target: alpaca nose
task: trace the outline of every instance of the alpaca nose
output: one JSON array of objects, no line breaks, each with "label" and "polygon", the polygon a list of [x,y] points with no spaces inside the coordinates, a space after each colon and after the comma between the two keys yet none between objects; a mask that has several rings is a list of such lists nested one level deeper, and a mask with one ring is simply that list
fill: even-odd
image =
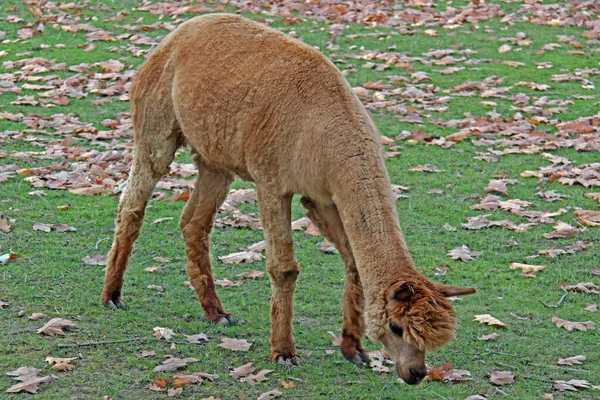
[{"label": "alpaca nose", "polygon": [[410,384],[417,384],[425,377],[427,372],[426,369],[419,368],[417,369],[410,367],[409,370],[411,376],[411,380]]}]

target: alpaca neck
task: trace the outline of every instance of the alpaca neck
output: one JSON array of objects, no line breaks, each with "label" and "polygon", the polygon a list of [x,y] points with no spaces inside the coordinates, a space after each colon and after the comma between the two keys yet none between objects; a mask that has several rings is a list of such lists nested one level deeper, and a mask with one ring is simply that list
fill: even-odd
[{"label": "alpaca neck", "polygon": [[420,275],[416,270],[411,256],[407,248],[399,225],[395,202],[392,195],[390,179],[384,164],[378,137],[362,135],[354,140],[347,138],[345,148],[340,153],[337,168],[332,168],[331,187],[333,200],[337,207],[353,253],[365,292],[369,324],[368,335],[376,341],[382,329],[386,326],[385,293],[392,282],[406,275]]}]

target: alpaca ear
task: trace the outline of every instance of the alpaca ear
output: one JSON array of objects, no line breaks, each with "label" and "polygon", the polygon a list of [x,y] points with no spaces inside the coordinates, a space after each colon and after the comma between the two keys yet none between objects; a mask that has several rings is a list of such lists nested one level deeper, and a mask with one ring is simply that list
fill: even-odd
[{"label": "alpaca ear", "polygon": [[474,294],[478,291],[474,288],[461,288],[463,287],[450,286],[438,284],[437,287],[444,297],[449,297],[467,295]]},{"label": "alpaca ear", "polygon": [[401,282],[394,290],[394,299],[398,301],[407,301],[414,293],[414,288],[410,284],[405,282]]}]

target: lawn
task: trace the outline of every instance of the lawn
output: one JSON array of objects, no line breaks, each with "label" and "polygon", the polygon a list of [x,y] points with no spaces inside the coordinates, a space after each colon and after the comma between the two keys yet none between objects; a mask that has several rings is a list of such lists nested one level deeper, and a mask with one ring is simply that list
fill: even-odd
[{"label": "lawn", "polygon": [[[583,10],[574,2],[442,2],[431,8],[426,1],[364,3],[361,14],[341,3],[255,3],[98,1],[57,3],[6,1],[0,7],[0,257],[0,330],[0,399],[30,396],[3,392],[18,382],[5,374],[24,366],[39,368],[42,376],[54,375],[57,379],[39,386],[36,399],[167,399],[167,392],[148,388],[158,376],[172,381],[173,374],[203,372],[220,377],[183,386],[179,398],[255,399],[267,391],[280,390],[282,399],[389,399],[542,398],[600,398],[600,317],[596,310],[600,288],[599,218],[600,188],[600,30],[591,29],[600,9],[591,3]],[[439,373],[417,386],[404,385],[394,374],[346,363],[328,332],[340,336],[344,273],[341,258],[318,250],[323,237],[294,232],[296,255],[303,266],[296,291],[294,334],[303,365],[291,368],[269,362],[269,278],[243,279],[236,275],[265,268],[265,261],[227,265],[218,259],[263,240],[262,230],[233,226],[226,212],[219,213],[221,223],[212,236],[213,273],[218,280],[242,281],[239,285],[217,287],[226,310],[234,314],[239,323],[228,328],[205,321],[194,291],[186,287],[185,250],[177,222],[194,179],[188,150],[179,151],[171,175],[162,181],[148,207],[144,226],[130,262],[123,291],[126,310],[109,310],[100,304],[105,267],[84,262],[85,256],[104,255],[110,248],[119,193],[127,177],[132,141],[128,96],[133,73],[156,42],[184,20],[209,11],[242,13],[316,46],[341,69],[388,141],[386,164],[393,184],[405,186],[396,204],[406,241],[419,270],[436,282],[478,288],[478,294],[453,301],[459,322],[456,340],[426,357],[430,368],[452,362],[451,371]],[[231,370],[251,361],[258,370],[272,370],[265,381],[252,385],[230,375]],[[50,318],[65,318],[77,325],[63,335],[49,336],[36,333]],[[167,355],[198,360],[179,372],[153,372]],[[244,339],[253,344],[248,351],[231,351],[217,346],[223,337]],[[74,358],[70,371],[55,371],[44,361],[48,357]],[[256,201],[236,205],[241,216],[259,218]],[[491,384],[490,372],[512,371],[515,382]],[[503,322],[506,327],[488,326],[473,319],[487,313]],[[473,253],[469,261],[452,258],[448,253],[464,245]],[[177,334],[169,341],[153,337],[154,327],[167,327]],[[514,263],[546,267],[534,273],[509,268]],[[193,345],[183,335],[207,334],[209,341]],[[585,356],[581,364],[557,365],[559,358]],[[579,380],[576,392],[562,389],[558,381]],[[295,198],[292,218],[303,218],[303,208]],[[251,189],[253,184],[236,179],[232,189]],[[578,323],[570,332],[552,317]],[[63,224],[77,230],[50,229],[39,224]],[[368,351],[379,351],[382,346],[364,340]],[[34,312],[47,315],[37,320],[28,319]],[[500,335],[490,340],[479,339],[494,332]]]}]

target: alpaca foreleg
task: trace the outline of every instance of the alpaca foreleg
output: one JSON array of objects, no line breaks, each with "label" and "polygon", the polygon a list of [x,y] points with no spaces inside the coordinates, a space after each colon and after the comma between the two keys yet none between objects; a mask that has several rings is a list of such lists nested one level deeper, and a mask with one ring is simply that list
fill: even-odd
[{"label": "alpaca foreleg", "polygon": [[301,202],[308,211],[307,215],[318,227],[323,235],[336,246],[345,264],[346,280],[343,301],[343,315],[341,351],[345,358],[356,365],[369,362],[369,357],[362,345],[362,340],[365,334],[366,326],[364,315],[365,302],[363,290],[356,264],[350,245],[339,214],[335,205],[321,205],[307,198],[302,198]]},{"label": "alpaca foreleg", "polygon": [[271,336],[270,340],[271,348],[271,359],[281,363],[297,365],[301,362],[297,354],[292,329],[294,295],[299,268],[293,249],[291,223],[291,195],[280,196],[258,187],[258,200],[261,219],[267,244],[267,268],[271,281],[272,294],[271,301]]},{"label": "alpaca foreleg", "polygon": [[101,298],[102,303],[112,308],[124,308],[125,306],[121,298],[123,279],[135,240],[139,237],[144,218],[146,205],[158,180],[167,172],[170,164],[173,159],[177,145],[174,139],[172,143],[167,141],[166,151],[160,156],[152,153],[142,146],[137,146],[131,172],[119,204],[116,221],[116,229],[113,244],[108,256],[104,288]]},{"label": "alpaca foreleg", "polygon": [[226,198],[233,176],[228,172],[207,168],[197,157],[196,162],[199,170],[198,177],[193,192],[184,209],[180,222],[180,227],[184,236],[187,258],[187,269],[190,281],[201,303],[207,319],[225,325],[233,324],[234,320],[230,313],[225,312],[221,302],[217,295],[211,268],[209,244],[210,240],[210,234],[213,228],[216,213]]}]

